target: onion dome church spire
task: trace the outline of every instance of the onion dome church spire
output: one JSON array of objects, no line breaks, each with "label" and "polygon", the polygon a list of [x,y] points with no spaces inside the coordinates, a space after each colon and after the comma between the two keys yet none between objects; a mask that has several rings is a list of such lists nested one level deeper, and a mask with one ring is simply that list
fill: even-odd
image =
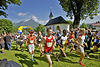
[{"label": "onion dome church spire", "polygon": [[50,11],[49,20],[53,19],[52,8],[50,8]]}]

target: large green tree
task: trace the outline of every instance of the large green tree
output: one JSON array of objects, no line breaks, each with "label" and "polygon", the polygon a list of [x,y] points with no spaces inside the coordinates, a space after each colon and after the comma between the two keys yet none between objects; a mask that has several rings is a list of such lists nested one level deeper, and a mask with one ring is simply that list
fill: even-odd
[{"label": "large green tree", "polygon": [[38,26],[33,30],[36,32],[40,31],[43,32],[45,31],[45,29],[44,25],[39,24],[39,26]]},{"label": "large green tree", "polygon": [[7,17],[8,14],[6,14],[5,10],[9,9],[8,8],[8,4],[15,4],[20,5],[21,3],[21,1],[19,0],[0,0],[0,16],[3,15],[5,17]]},{"label": "large green tree", "polygon": [[3,33],[3,32],[12,33],[13,31],[13,24],[10,20],[4,19],[0,19],[0,32]]},{"label": "large green tree", "polygon": [[73,28],[77,27],[76,28],[79,26],[80,22],[80,20],[86,19],[88,17],[91,19],[93,19],[94,16],[97,16],[100,11],[98,11],[99,6],[98,8],[99,2],[99,0],[57,0],[60,1],[60,4],[65,12],[67,12],[67,15],[66,16],[71,18],[69,19],[73,19],[74,16],[74,19]]}]

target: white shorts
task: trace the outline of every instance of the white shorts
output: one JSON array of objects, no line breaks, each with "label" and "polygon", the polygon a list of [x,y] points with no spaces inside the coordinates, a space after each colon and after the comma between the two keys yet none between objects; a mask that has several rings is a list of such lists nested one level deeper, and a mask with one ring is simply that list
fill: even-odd
[{"label": "white shorts", "polygon": [[35,50],[34,44],[30,44],[32,45],[29,44],[29,53],[30,52],[34,51],[34,48]]},{"label": "white shorts", "polygon": [[84,53],[84,47],[83,47],[79,45],[77,47],[77,52]]}]

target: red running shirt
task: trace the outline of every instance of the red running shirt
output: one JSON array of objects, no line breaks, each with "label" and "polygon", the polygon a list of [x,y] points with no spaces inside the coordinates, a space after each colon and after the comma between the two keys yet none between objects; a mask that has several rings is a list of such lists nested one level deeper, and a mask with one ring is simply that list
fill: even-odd
[{"label": "red running shirt", "polygon": [[72,43],[73,41],[74,35],[71,35],[69,39],[69,43]]},{"label": "red running shirt", "polygon": [[46,38],[46,42],[44,48],[45,52],[51,52],[53,49],[53,42],[54,40],[52,35],[51,34],[51,39],[48,39],[47,35]]},{"label": "red running shirt", "polygon": [[34,44],[35,40],[35,36],[32,37],[28,36],[28,43],[31,44],[29,45]]}]

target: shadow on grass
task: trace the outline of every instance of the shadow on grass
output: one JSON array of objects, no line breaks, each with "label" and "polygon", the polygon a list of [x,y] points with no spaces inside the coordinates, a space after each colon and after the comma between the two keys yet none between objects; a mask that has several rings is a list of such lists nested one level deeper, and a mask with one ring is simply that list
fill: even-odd
[{"label": "shadow on grass", "polygon": [[28,67],[35,67],[32,65],[38,65],[38,64],[35,60],[34,62],[30,60],[19,60],[20,64],[21,62],[22,67],[27,67],[23,65],[26,64],[27,66]]},{"label": "shadow on grass", "polygon": [[11,46],[11,50],[16,50],[16,47],[15,46]]},{"label": "shadow on grass", "polygon": [[[18,60],[22,65],[22,67],[24,67],[23,63],[24,64],[28,65],[26,66],[29,67],[35,67],[32,65],[36,64],[34,65],[39,64],[35,61],[33,61],[35,62],[31,61],[30,57],[29,59],[28,56],[25,54],[15,54],[15,55],[18,59],[19,57],[23,59],[24,60]],[[26,60],[27,59],[29,60]]]},{"label": "shadow on grass", "polygon": [[67,59],[64,58],[66,57],[61,57],[59,60],[63,62],[71,63],[78,64],[78,62],[72,62],[71,60]]},{"label": "shadow on grass", "polygon": [[29,58],[28,57],[26,54],[15,54],[15,55],[18,59],[19,57],[23,59],[31,59]]},{"label": "shadow on grass", "polygon": [[35,49],[37,50],[33,51],[36,52],[40,53],[40,50]]},{"label": "shadow on grass", "polygon": [[48,63],[47,59],[44,55],[44,57],[40,57],[34,56],[34,58],[39,60],[42,61],[47,62]]},{"label": "shadow on grass", "polygon": [[80,56],[76,54],[66,53],[67,57],[80,57]]},{"label": "shadow on grass", "polygon": [[89,55],[90,58],[93,58],[98,59],[98,55]]}]

